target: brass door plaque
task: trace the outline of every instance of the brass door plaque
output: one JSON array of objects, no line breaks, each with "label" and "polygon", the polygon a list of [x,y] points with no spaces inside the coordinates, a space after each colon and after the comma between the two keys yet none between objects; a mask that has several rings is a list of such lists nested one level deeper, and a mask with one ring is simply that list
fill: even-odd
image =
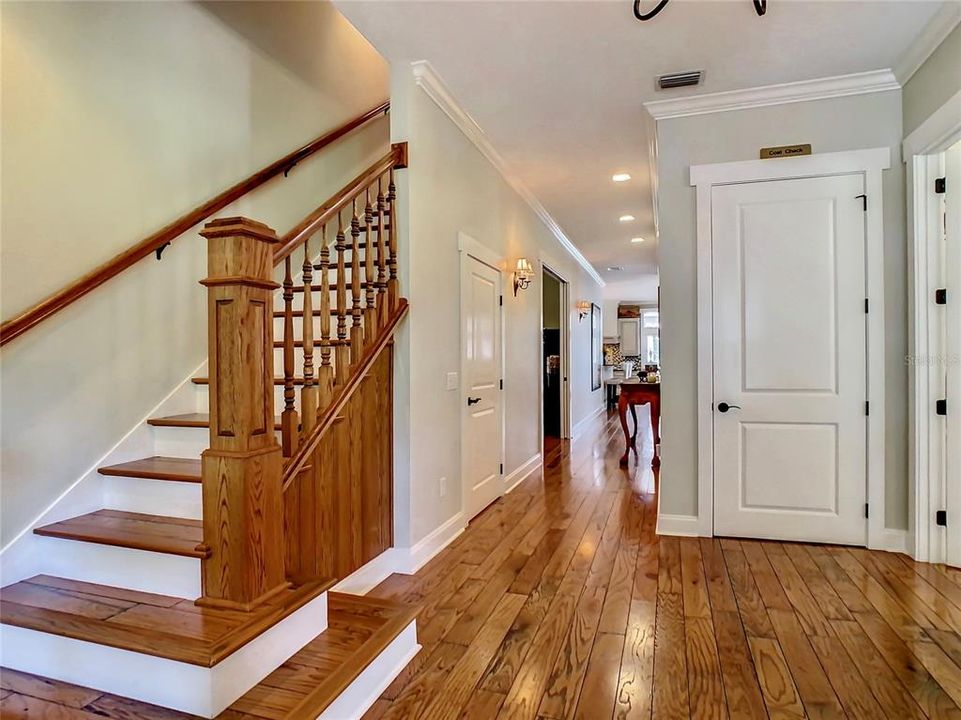
[{"label": "brass door plaque", "polygon": [[760,159],[780,158],[805,155],[812,155],[812,148],[811,144],[797,144],[799,145],[780,146],[764,148],[760,148]]}]

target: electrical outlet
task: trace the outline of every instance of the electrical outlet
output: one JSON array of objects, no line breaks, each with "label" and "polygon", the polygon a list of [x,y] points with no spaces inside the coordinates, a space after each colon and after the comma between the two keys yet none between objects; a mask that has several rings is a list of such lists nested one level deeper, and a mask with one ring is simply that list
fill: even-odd
[{"label": "electrical outlet", "polygon": [[457,389],[459,384],[459,378],[457,372],[450,372],[446,374],[446,388],[448,391]]},{"label": "electrical outlet", "polygon": [[442,477],[439,481],[439,494],[441,498],[446,497],[447,493],[447,477]]}]

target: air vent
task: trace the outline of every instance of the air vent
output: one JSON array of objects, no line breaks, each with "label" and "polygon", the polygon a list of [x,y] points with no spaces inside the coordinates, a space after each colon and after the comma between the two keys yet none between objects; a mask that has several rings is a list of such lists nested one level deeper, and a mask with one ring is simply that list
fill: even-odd
[{"label": "air vent", "polygon": [[695,71],[690,71],[666,74],[658,77],[657,82],[659,89],[666,89],[691,86],[700,84],[702,77],[702,71],[697,70]]}]

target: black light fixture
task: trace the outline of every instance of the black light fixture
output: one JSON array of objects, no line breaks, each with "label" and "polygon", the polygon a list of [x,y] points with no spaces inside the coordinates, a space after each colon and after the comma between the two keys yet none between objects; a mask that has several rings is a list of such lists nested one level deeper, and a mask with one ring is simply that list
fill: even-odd
[{"label": "black light fixture", "polygon": [[[659,0],[653,9],[646,13],[641,12],[641,0],[634,0],[633,9],[635,17],[641,21],[647,21],[654,17],[668,4],[669,0]],[[762,16],[766,14],[767,0],[752,0],[758,16]]]}]

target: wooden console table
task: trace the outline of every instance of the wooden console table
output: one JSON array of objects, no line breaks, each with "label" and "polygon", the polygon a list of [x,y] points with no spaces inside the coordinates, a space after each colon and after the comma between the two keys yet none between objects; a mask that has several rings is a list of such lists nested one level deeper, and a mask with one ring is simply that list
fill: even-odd
[{"label": "wooden console table", "polygon": [[[618,404],[619,417],[625,438],[625,451],[620,460],[620,466],[624,467],[628,465],[630,451],[633,449],[637,456],[636,440],[638,425],[636,411],[636,405],[650,404],[652,426],[654,445],[654,456],[652,460],[652,466],[657,467],[660,463],[657,451],[657,446],[660,441],[659,430],[660,395],[660,384],[643,382],[639,380],[627,380],[619,383],[620,393]],[[629,430],[626,416],[628,407],[630,409],[634,427],[632,434]]]}]

